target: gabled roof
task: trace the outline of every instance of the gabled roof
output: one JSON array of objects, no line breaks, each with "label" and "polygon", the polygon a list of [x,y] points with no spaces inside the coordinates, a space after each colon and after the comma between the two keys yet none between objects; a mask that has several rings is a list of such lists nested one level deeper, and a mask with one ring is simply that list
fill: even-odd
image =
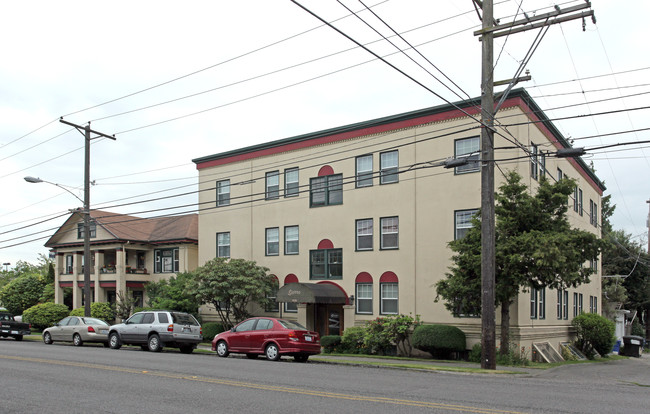
[{"label": "gabled roof", "polygon": [[[167,217],[144,218],[98,210],[90,210],[91,220],[95,222],[98,228],[102,228],[113,237],[106,239],[99,239],[93,238],[91,244],[111,242],[134,242],[150,244],[158,244],[175,242],[198,243],[198,214]],[[83,214],[75,211],[45,244],[46,247],[55,247],[63,244],[70,245],[70,243],[61,243],[62,238],[71,231],[76,232],[76,224],[83,220]]]}]

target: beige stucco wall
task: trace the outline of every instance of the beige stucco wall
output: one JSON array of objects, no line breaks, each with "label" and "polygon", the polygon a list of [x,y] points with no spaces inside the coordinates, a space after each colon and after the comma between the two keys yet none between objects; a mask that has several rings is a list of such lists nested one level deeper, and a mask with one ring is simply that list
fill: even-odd
[{"label": "beige stucco wall", "polygon": [[[316,249],[322,238],[331,240],[335,248],[343,248],[343,279],[333,281],[342,287],[348,295],[355,295],[355,277],[364,270],[373,277],[373,315],[355,315],[353,309],[346,310],[346,327],[379,317],[379,278],[386,271],[393,271],[399,278],[399,313],[418,315],[427,323],[444,323],[459,326],[468,334],[469,346],[480,337],[480,318],[455,318],[445,309],[442,301],[435,302],[435,283],[443,277],[451,262],[447,243],[454,238],[454,211],[480,208],[480,172],[456,175],[453,170],[440,167],[426,168],[454,155],[454,140],[480,135],[479,128],[463,131],[476,123],[466,118],[458,118],[387,133],[376,134],[198,170],[200,190],[199,201],[204,209],[199,216],[199,266],[216,256],[216,232],[231,232],[231,257],[251,259],[269,268],[282,284],[285,276],[293,272],[301,282],[319,282],[309,279],[309,249]],[[511,134],[527,148],[534,143],[543,151],[555,151],[554,143],[536,125],[530,124],[499,129],[495,139],[497,167],[495,175],[496,189],[505,180],[499,170],[516,170],[533,190],[538,184],[530,175],[530,163],[521,149],[500,149],[513,146]],[[511,325],[517,341],[528,345],[538,338],[529,328],[543,326],[548,337],[567,337],[569,320],[557,320],[555,313],[556,293],[546,289],[546,319],[531,321],[529,311],[529,294],[523,293],[511,309]],[[354,188],[355,156],[373,153],[373,171],[379,170],[379,153],[398,145],[400,170],[410,166],[411,170],[400,174],[399,184],[380,185],[376,176],[372,187]],[[572,225],[598,233],[599,229],[589,224],[589,199],[596,201],[600,212],[601,203],[598,191],[583,173],[578,172],[572,160],[547,157],[546,166],[549,175],[555,177],[558,166],[569,177],[577,179],[587,211],[582,217],[573,212],[571,203],[568,216]],[[343,204],[314,208],[309,206],[309,179],[315,177],[325,164],[344,177]],[[399,216],[399,250],[380,250],[380,217]],[[355,219],[372,218],[374,227],[373,251],[355,252]],[[291,198],[282,197],[284,168],[299,167],[300,196]],[[284,226],[299,225],[300,255],[284,255]],[[280,171],[280,199],[264,200],[265,172]],[[280,227],[280,256],[265,256],[265,228]],[[230,206],[216,207],[216,181],[230,179]],[[590,295],[597,296],[600,308],[600,273],[591,283],[569,291],[582,292],[588,309]],[[502,110],[499,115],[509,123],[528,122],[528,118],[519,107]]]}]

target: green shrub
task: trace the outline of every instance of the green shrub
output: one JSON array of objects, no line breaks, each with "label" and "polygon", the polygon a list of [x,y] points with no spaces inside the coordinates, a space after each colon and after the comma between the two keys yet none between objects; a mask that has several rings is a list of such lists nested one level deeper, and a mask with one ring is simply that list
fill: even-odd
[{"label": "green shrub", "polygon": [[420,324],[419,314],[414,317],[401,314],[394,316],[379,317],[374,320],[367,322],[365,326],[364,346],[369,349],[371,353],[376,353],[382,355],[395,355],[398,351],[403,355],[411,355],[411,348],[410,337],[412,329]]},{"label": "green shrub", "polygon": [[361,327],[351,327],[345,329],[341,338],[341,345],[340,350],[341,352],[357,354],[370,353],[368,348],[364,344],[365,328]]},{"label": "green shrub", "polygon": [[635,336],[639,336],[645,338],[645,327],[640,323],[638,319],[635,319],[632,325],[631,330],[631,335]]},{"label": "green shrub", "polygon": [[48,302],[48,303],[39,304],[31,307],[23,312],[23,320],[30,323],[35,330],[42,330],[53,325],[62,319],[69,315],[70,311],[66,305]]},{"label": "green shrub", "polygon": [[330,335],[326,336],[322,336],[320,339],[321,345],[323,348],[324,353],[329,353],[336,352],[338,347],[341,345],[341,336],[335,335]]},{"label": "green shrub", "polygon": [[[110,303],[104,302],[95,302],[91,304],[91,317],[101,319],[112,325],[115,320],[115,312],[113,308]],[[70,313],[70,316],[85,316],[85,307],[73,309]]]},{"label": "green shrub", "polygon": [[595,357],[595,353],[605,356],[611,352],[616,340],[615,335],[615,326],[613,322],[600,315],[592,313],[583,313],[573,319],[572,324],[576,329],[576,338],[575,345],[587,358],[592,359]]},{"label": "green shrub", "polygon": [[225,330],[222,324],[218,322],[208,322],[202,325],[202,334],[205,342],[211,342],[215,336],[219,333],[224,332]]},{"label": "green shrub", "polygon": [[468,361],[473,362],[480,363],[481,361],[482,347],[481,343],[475,343],[468,355]]},{"label": "green shrub", "polygon": [[414,347],[422,351],[430,353],[434,357],[447,358],[451,352],[463,352],[466,348],[466,338],[464,333],[457,327],[445,325],[420,325],[413,331],[412,342]]}]

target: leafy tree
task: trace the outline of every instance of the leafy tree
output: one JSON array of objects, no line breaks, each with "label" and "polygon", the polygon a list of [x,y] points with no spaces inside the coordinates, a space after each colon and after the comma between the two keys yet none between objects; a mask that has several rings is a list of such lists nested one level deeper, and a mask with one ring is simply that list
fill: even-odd
[{"label": "leafy tree", "polygon": [[[506,174],[506,179],[495,196],[496,236],[495,262],[496,266],[495,304],[501,307],[501,354],[509,353],[509,332],[510,306],[520,292],[538,288],[562,289],[588,283],[593,270],[583,265],[598,256],[602,243],[594,233],[571,228],[567,218],[568,198],[573,192],[575,180],[565,179],[553,184],[542,177],[535,196],[531,195],[527,186],[521,183],[521,176],[512,170]],[[473,220],[473,226],[463,238],[450,242],[449,246],[453,253],[451,271],[436,284],[437,300],[441,297],[445,300],[445,307],[455,315],[479,315],[481,306],[481,230],[479,213]]]},{"label": "leafy tree", "polygon": [[131,314],[133,310],[135,302],[135,298],[132,297],[120,290],[121,291],[116,292],[116,296],[117,298],[115,306],[115,316],[118,321],[120,321],[123,319],[127,319]]},{"label": "leafy tree", "polygon": [[147,284],[148,305],[153,308],[175,310],[190,313],[197,315],[200,304],[196,297],[188,291],[188,286],[194,276],[190,273],[180,273],[175,277],[172,276],[168,281],[164,279],[158,282],[151,282]]},{"label": "leafy tree", "polygon": [[15,315],[21,315],[27,309],[37,304],[42,296],[45,284],[43,278],[34,274],[28,274],[12,280],[0,290],[0,303],[9,311]]},{"label": "leafy tree", "polygon": [[249,316],[248,307],[250,303],[255,302],[264,307],[270,305],[271,301],[268,297],[272,295],[277,288],[277,280],[267,273],[269,269],[258,265],[253,261],[249,261],[242,259],[215,258],[207,262],[202,266],[193,271],[191,281],[188,285],[188,291],[192,293],[199,302],[214,306],[226,329],[228,329]]}]

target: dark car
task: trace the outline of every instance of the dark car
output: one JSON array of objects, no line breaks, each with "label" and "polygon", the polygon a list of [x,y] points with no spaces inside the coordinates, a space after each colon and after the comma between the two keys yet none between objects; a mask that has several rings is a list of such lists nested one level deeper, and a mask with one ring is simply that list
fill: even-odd
[{"label": "dark car", "polygon": [[259,355],[265,355],[268,360],[278,361],[282,355],[293,356],[297,362],[306,362],[309,356],[321,353],[320,339],[317,332],[310,331],[298,323],[289,320],[265,317],[258,317],[245,320],[228,331],[216,335],[212,342],[212,350],[217,352],[220,357],[226,357],[231,353],[240,353],[245,354],[250,358],[255,358]]}]

